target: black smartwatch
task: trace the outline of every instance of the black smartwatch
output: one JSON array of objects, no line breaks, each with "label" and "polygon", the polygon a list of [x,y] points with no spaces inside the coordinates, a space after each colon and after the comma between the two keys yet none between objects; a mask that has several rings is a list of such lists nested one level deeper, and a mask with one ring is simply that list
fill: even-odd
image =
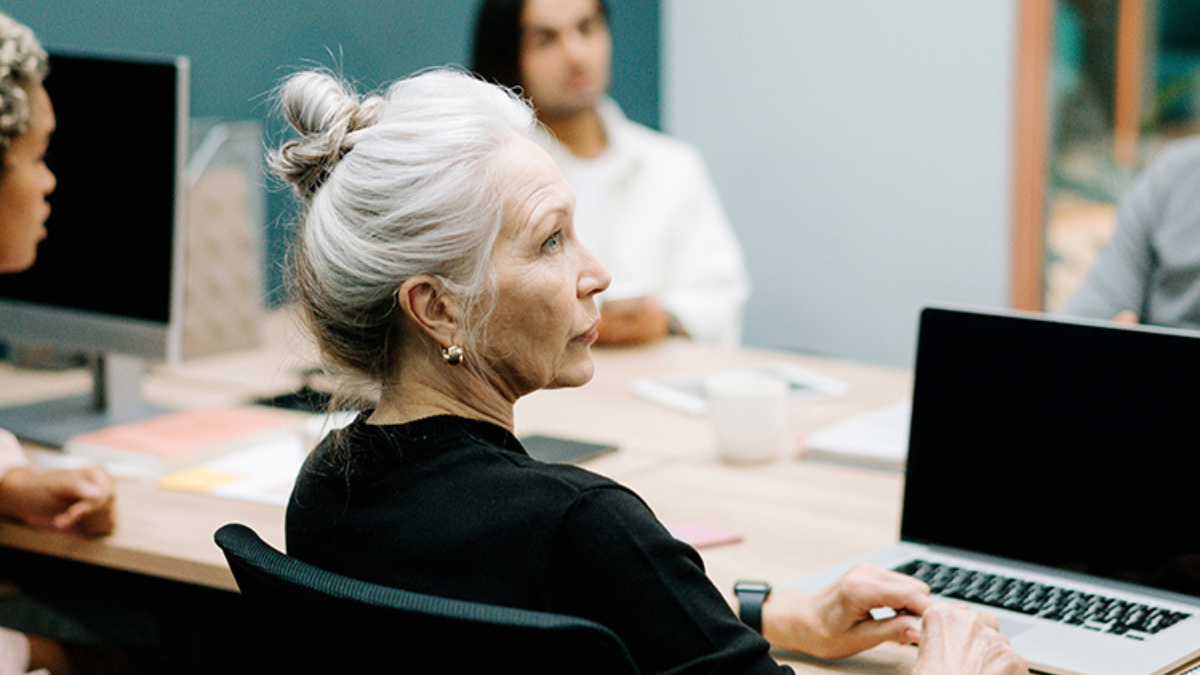
[{"label": "black smartwatch", "polygon": [[773,589],[769,584],[763,581],[743,581],[736,582],[733,589],[739,604],[739,616],[741,621],[762,635],[762,612],[765,601]]}]

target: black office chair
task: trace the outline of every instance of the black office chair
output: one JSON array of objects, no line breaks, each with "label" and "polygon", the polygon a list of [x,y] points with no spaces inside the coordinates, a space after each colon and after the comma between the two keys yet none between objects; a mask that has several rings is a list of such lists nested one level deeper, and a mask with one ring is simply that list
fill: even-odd
[{"label": "black office chair", "polygon": [[365,672],[432,673],[493,672],[637,675],[639,671],[617,634],[597,623],[576,617],[455,600],[405,591],[353,579],[315,567],[276,550],[245,525],[233,523],[222,527],[214,534],[217,545],[222,549],[242,593],[261,625],[264,648],[256,657],[265,672],[353,672],[360,667]]}]

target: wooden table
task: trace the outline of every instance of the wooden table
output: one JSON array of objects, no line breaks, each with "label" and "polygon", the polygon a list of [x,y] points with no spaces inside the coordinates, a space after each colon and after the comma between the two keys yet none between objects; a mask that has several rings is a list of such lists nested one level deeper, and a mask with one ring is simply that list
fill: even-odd
[{"label": "wooden table", "polygon": [[[797,439],[830,423],[898,401],[911,393],[911,375],[903,370],[753,349],[725,350],[679,339],[641,348],[595,349],[596,377],[579,389],[537,392],[517,403],[517,435],[539,432],[618,443],[620,451],[589,462],[587,468],[624,483],[642,495],[666,525],[696,522],[742,534],[742,543],[701,550],[711,578],[727,595],[738,578],[763,578],[782,585],[897,538],[902,480],[900,473],[842,466],[797,458],[798,449],[767,464],[729,465],[717,459],[708,418],[674,410],[632,394],[629,384],[636,376],[696,372],[779,362],[792,363],[848,382],[848,396],[791,403],[788,421],[790,434]],[[235,521],[247,524],[274,545],[283,548],[283,508],[164,489],[144,480],[121,479],[118,488],[118,528],[112,536],[87,540],[0,523],[0,545],[186,583],[231,590],[236,588],[211,535],[219,525]],[[266,345],[258,349],[205,358],[174,367],[156,368],[146,379],[145,394],[152,402],[175,406],[222,405],[297,387],[302,369],[315,364],[314,352],[284,319],[272,317]],[[27,373],[0,365],[0,404],[86,390],[88,378],[80,373]],[[911,648],[885,647],[837,664],[779,655],[802,670],[850,669],[855,672],[905,672],[911,665]]]}]

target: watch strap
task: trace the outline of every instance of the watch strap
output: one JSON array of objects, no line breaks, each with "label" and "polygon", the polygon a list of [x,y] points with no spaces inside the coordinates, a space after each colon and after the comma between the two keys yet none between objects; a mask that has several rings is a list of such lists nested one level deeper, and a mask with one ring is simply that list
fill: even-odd
[{"label": "watch strap", "polygon": [[739,604],[739,619],[761,635],[763,630],[762,619],[763,606],[771,591],[771,586],[765,582],[757,581],[739,581],[733,588]]}]

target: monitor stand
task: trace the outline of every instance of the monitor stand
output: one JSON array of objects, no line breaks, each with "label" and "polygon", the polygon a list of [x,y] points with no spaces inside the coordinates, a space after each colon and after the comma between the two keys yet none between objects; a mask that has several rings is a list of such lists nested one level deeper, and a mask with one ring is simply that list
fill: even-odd
[{"label": "monitor stand", "polygon": [[89,366],[92,372],[93,388],[91,393],[12,407],[0,408],[0,429],[8,430],[23,440],[60,449],[72,436],[106,427],[148,418],[166,413],[167,409],[149,405],[142,399],[141,382],[146,366],[141,359],[115,353],[105,353],[90,359]]}]

